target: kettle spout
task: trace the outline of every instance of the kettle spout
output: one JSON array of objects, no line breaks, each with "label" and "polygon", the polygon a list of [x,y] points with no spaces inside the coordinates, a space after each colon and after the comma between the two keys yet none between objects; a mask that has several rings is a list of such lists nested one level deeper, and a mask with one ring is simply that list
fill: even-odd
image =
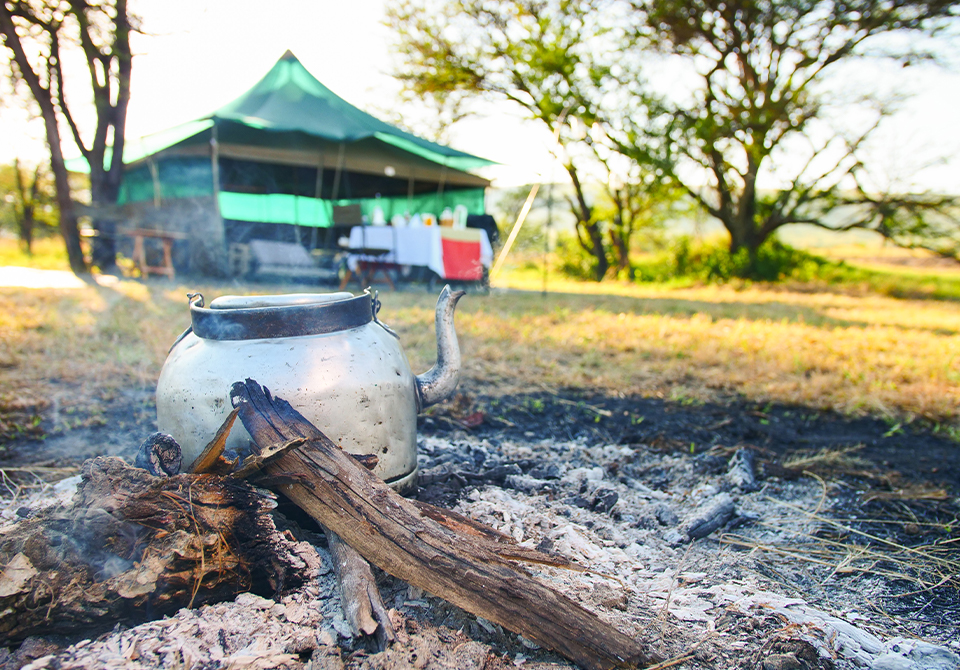
[{"label": "kettle spout", "polygon": [[438,299],[435,318],[437,345],[437,362],[430,370],[416,377],[417,399],[417,408],[418,412],[427,407],[443,400],[452,394],[459,384],[461,360],[460,350],[454,324],[454,313],[458,300],[465,295],[464,291],[451,291],[450,286],[445,286]]}]

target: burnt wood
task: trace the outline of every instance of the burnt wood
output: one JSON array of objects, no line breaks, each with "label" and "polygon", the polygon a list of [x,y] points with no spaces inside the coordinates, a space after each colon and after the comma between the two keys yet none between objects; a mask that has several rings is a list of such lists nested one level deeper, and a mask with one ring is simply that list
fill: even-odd
[{"label": "burnt wood", "polygon": [[328,529],[324,529],[341,593],[341,599],[345,618],[355,635],[375,635],[381,651],[396,639],[396,634],[380,595],[370,564],[335,533]]},{"label": "burnt wood", "polygon": [[659,662],[657,654],[646,644],[625,635],[567,597],[545,586],[522,569],[515,560],[557,565],[556,557],[517,547],[512,539],[450,512],[405,499],[351,458],[287,403],[249,379],[234,386],[230,395],[242,422],[261,450],[299,438],[307,438],[301,445],[264,464],[264,470],[271,475],[297,476],[300,482],[281,485],[278,490],[376,566],[394,576],[555,651],[590,670]]},{"label": "burnt wood", "polygon": [[293,557],[268,512],[276,503],[243,481],[232,477],[184,474],[157,478],[116,458],[99,457],[82,464],[82,482],[69,507],[53,506],[29,516],[0,535],[0,638],[1,647],[33,635],[82,633],[87,636],[110,628],[119,621],[129,624],[161,616],[181,608],[229,599],[246,590],[268,595],[303,584],[302,563]]}]

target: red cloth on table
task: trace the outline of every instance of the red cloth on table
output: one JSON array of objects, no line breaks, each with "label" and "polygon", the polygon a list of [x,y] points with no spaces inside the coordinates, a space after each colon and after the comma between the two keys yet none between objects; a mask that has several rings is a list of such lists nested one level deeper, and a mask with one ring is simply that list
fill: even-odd
[{"label": "red cloth on table", "polygon": [[[454,280],[477,281],[481,280],[483,276],[483,266],[481,260],[481,243],[477,236],[469,233],[463,234],[460,230],[444,229],[441,234],[441,238],[444,272],[444,278]],[[466,237],[472,237],[475,239],[462,239]]]}]

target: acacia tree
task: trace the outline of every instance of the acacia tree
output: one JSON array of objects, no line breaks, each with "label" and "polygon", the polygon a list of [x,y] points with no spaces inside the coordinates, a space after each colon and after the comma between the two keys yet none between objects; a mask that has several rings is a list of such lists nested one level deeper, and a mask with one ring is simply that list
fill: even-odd
[{"label": "acacia tree", "polygon": [[635,279],[635,269],[629,259],[633,241],[637,234],[642,232],[644,240],[662,246],[664,239],[663,234],[671,222],[692,215],[691,202],[680,189],[650,173],[646,173],[641,177],[625,181],[608,182],[604,189],[608,200],[602,207],[610,209],[612,213],[610,217],[615,223],[608,232],[611,248],[615,253],[615,276],[624,276],[631,281]]},{"label": "acacia tree", "polygon": [[27,255],[31,255],[35,229],[38,223],[42,224],[46,223],[41,211],[49,199],[44,188],[44,176],[41,164],[36,167],[29,182],[18,159],[15,159],[12,169],[14,180],[13,205],[20,243],[23,250]]},{"label": "acacia tree", "polygon": [[[0,4],[0,33],[10,54],[11,72],[15,79],[27,87],[43,118],[60,216],[60,227],[66,246],[71,269],[80,275],[88,270],[80,245],[77,209],[71,195],[68,173],[64,160],[60,122],[65,123],[79,151],[89,164],[91,200],[93,206],[116,204],[122,177],[122,160],[126,115],[129,99],[131,66],[130,35],[133,28],[126,1],[90,2],[86,0],[3,0]],[[72,47],[78,47],[86,62],[97,125],[87,141],[68,102],[64,78],[63,56]],[[101,229],[94,261],[102,267],[113,265],[115,255],[110,222],[94,222]]]},{"label": "acacia tree", "polygon": [[478,97],[512,102],[556,136],[563,150],[563,164],[574,188],[569,203],[580,244],[594,259],[596,280],[601,280],[609,269],[608,250],[604,234],[606,222],[599,220],[584,184],[585,165],[592,162],[592,152],[577,150],[592,139],[575,134],[571,124],[589,129],[597,122],[601,83],[607,81],[613,52],[609,47],[619,29],[609,12],[601,11],[609,0],[508,0],[463,0],[453,3],[436,0],[394,0],[387,8],[387,20],[397,37],[397,49],[403,61],[396,75],[415,95],[431,98],[438,107],[456,110],[462,117],[464,99]]},{"label": "acacia tree", "polygon": [[[683,188],[728,229],[731,253],[746,250],[754,261],[758,247],[782,226],[803,222],[835,230],[872,229],[902,245],[923,247],[957,258],[959,225],[949,214],[952,199],[921,194],[882,194],[873,186],[859,153],[884,113],[878,113],[875,122],[848,136],[825,129],[826,106],[819,85],[839,64],[863,57],[880,56],[905,63],[919,55],[880,50],[876,37],[898,33],[935,33],[956,15],[957,3],[933,0],[634,0],[635,13],[643,19],[637,32],[638,43],[686,60],[699,81],[693,96],[644,96],[646,114],[616,117],[607,130],[620,151],[658,169]],[[805,150],[807,159],[785,178],[786,185],[766,191],[757,180],[776,170],[783,181],[788,154]]]},{"label": "acacia tree", "polygon": [[22,250],[28,255],[32,254],[32,244],[39,234],[44,236],[57,229],[57,218],[55,204],[55,194],[49,173],[41,163],[31,170],[22,165],[18,158],[10,165],[0,165],[0,197],[3,207],[3,214],[0,218],[0,227],[9,228],[16,231]]}]

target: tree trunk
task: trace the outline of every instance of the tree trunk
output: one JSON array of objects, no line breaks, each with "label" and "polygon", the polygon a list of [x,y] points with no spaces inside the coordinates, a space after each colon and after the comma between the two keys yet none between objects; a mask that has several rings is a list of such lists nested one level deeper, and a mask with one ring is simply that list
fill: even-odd
[{"label": "tree trunk", "polygon": [[38,75],[32,68],[9,10],[5,4],[0,3],[0,30],[3,34],[5,44],[13,53],[14,61],[21,76],[26,82],[41,111],[51,158],[51,169],[53,173],[59,210],[60,228],[65,244],[71,269],[78,275],[86,274],[88,270],[81,248],[78,222],[71,195],[69,180],[62,152],[58,121],[51,90],[43,86]]},{"label": "tree trunk", "polygon": [[35,226],[34,211],[34,204],[24,204],[22,214],[18,223],[18,233],[22,249],[28,256],[32,256],[32,251],[33,231]]},{"label": "tree trunk", "polygon": [[594,221],[586,221],[581,223],[586,232],[590,241],[590,245],[588,250],[593,256],[596,262],[595,275],[595,281],[600,282],[604,279],[609,269],[609,262],[607,258],[602,233],[598,222]]},{"label": "tree trunk", "polygon": [[741,275],[748,278],[754,276],[756,272],[758,252],[759,248],[766,240],[769,235],[762,232],[752,218],[744,219],[737,217],[733,217],[722,222],[730,234],[731,239],[729,249],[732,257],[742,250],[746,250],[748,257],[748,262]]},{"label": "tree trunk", "polygon": [[[117,222],[110,217],[99,214],[93,214],[92,227],[97,231],[97,235],[93,240],[91,255],[91,263],[103,273],[110,274],[117,272],[116,260],[117,252]],[[107,183],[112,181],[109,172],[102,170],[97,180],[97,186],[93,187],[93,168],[91,168],[91,204],[95,213],[98,205],[115,205],[118,199],[120,183]]]},{"label": "tree trunk", "polygon": [[48,100],[46,104],[40,104],[47,132],[47,141],[51,157],[51,169],[53,173],[59,214],[59,228],[65,244],[71,270],[78,275],[88,274],[89,270],[81,246],[78,220],[70,189],[69,178],[61,148],[56,116],[52,104]]},{"label": "tree trunk", "polygon": [[[583,249],[593,256],[596,263],[595,280],[599,282],[603,280],[609,268],[602,232],[599,223],[593,219],[592,208],[587,204],[585,195],[576,168],[571,164],[567,164],[566,168],[573,184],[576,196],[576,204],[572,207],[573,213],[577,220],[578,238]],[[583,233],[587,234],[585,239]]]},{"label": "tree trunk", "polygon": [[15,181],[21,205],[21,211],[17,213],[18,233],[21,247],[28,256],[32,254],[32,244],[35,221],[34,215],[38,192],[38,184],[40,177],[40,168],[38,167],[34,174],[34,180],[29,190],[25,184],[19,160],[15,158],[14,163]]},{"label": "tree trunk", "polygon": [[616,253],[617,264],[616,269],[616,273],[619,278],[624,272],[628,272],[628,278],[633,281],[633,269],[630,263],[629,256],[630,233],[628,227],[624,225],[622,215],[618,213],[614,219],[613,225],[609,233],[612,246]]}]

